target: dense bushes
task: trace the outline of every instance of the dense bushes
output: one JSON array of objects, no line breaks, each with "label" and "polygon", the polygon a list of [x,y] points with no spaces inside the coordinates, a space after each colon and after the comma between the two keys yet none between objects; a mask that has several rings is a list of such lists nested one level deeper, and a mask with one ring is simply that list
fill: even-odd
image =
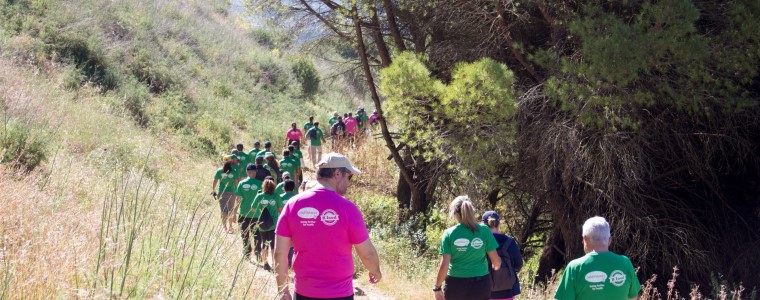
[{"label": "dense bushes", "polygon": [[3,128],[0,131],[0,162],[10,164],[13,166],[25,169],[27,171],[31,171],[41,164],[47,157],[48,140],[45,132],[33,128],[26,124],[13,120],[5,120],[2,124]]},{"label": "dense bushes", "polygon": [[319,85],[320,81],[319,74],[314,64],[310,59],[304,58],[300,58],[294,62],[292,67],[292,71],[297,79],[301,85],[301,89],[302,95],[308,98],[312,98],[319,90]]}]

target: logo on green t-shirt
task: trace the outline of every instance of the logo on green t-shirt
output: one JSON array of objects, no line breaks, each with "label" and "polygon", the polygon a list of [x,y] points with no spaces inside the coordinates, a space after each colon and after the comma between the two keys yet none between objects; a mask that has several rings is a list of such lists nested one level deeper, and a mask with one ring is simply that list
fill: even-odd
[{"label": "logo on green t-shirt", "polygon": [[626,280],[626,274],[619,270],[614,270],[610,275],[610,283],[615,286],[620,287],[624,284]]},{"label": "logo on green t-shirt", "polygon": [[480,249],[483,245],[483,241],[479,238],[474,238],[471,243],[471,246],[475,249]]}]

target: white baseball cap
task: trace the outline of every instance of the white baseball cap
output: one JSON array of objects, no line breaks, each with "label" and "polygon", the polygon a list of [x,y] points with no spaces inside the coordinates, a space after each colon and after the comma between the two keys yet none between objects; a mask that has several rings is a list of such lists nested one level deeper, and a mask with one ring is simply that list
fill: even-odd
[{"label": "white baseball cap", "polygon": [[318,168],[346,168],[354,174],[358,174],[362,173],[360,170],[353,166],[348,159],[343,154],[332,152],[325,155],[320,161],[317,165]]}]

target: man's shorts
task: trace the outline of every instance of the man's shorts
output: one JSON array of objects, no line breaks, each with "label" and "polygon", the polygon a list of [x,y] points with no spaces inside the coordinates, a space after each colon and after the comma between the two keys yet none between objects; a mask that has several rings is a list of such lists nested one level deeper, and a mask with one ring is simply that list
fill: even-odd
[{"label": "man's shorts", "polygon": [[234,208],[235,204],[235,194],[231,192],[224,192],[218,197],[220,207],[222,214],[226,215],[230,213]]}]

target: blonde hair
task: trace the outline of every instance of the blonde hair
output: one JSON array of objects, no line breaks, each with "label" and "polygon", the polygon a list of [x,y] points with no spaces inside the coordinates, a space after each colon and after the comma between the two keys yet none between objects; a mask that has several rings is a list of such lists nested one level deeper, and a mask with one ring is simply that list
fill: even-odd
[{"label": "blonde hair", "polygon": [[274,194],[276,187],[276,185],[273,180],[267,179],[263,182],[262,187],[262,192],[268,195],[270,195]]},{"label": "blonde hair", "polygon": [[474,206],[473,205],[468,196],[464,195],[455,198],[450,205],[449,210],[449,215],[456,218],[459,223],[463,225],[469,229],[473,232],[477,232],[477,224]]}]

